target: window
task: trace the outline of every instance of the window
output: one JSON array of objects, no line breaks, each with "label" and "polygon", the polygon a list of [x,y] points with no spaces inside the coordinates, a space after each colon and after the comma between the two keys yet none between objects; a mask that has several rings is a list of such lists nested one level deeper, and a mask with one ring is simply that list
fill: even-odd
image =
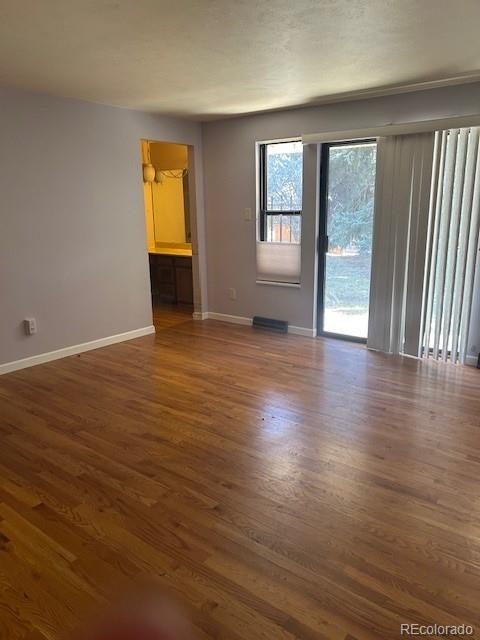
[{"label": "window", "polygon": [[303,148],[300,141],[266,143],[260,145],[260,226],[259,233],[261,241],[273,243],[285,243],[300,244],[301,234],[302,192]]}]

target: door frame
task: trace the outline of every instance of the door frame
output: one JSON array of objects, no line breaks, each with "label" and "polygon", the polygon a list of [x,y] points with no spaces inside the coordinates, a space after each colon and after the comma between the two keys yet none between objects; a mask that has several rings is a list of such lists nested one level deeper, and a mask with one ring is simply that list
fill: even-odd
[{"label": "door frame", "polygon": [[[148,145],[158,143],[183,146],[187,148],[188,164],[188,196],[190,232],[191,236],[190,242],[192,249],[192,258],[193,314],[194,319],[204,319],[207,293],[206,280],[204,279],[206,258],[204,227],[204,210],[203,203],[197,197],[197,184],[199,177],[196,166],[200,155],[197,142],[188,143],[167,139],[154,139],[147,136],[139,139],[140,144],[141,162],[144,163],[143,148],[144,142]],[[146,241],[146,248],[148,244],[147,231],[145,229]],[[150,252],[146,249],[147,261]],[[151,277],[149,273],[149,281]]]},{"label": "door frame", "polygon": [[322,143],[320,151],[320,163],[318,221],[318,243],[317,247],[318,255],[317,306],[316,315],[317,337],[326,337],[363,344],[367,344],[367,338],[336,333],[323,330],[324,318],[325,284],[326,266],[326,254],[328,250],[327,220],[328,206],[329,151],[331,147],[344,146],[349,146],[357,144],[378,143],[375,138],[348,140],[343,141]]}]

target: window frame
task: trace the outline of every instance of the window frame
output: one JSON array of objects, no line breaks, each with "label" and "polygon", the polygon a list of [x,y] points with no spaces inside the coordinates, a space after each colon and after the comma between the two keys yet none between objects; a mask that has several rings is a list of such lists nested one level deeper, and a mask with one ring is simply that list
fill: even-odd
[{"label": "window frame", "polygon": [[[290,142],[301,142],[301,138],[293,138],[262,142],[258,143],[259,151],[259,240],[262,242],[271,242],[266,239],[267,222],[269,216],[276,216],[283,215],[300,217],[300,222],[303,211],[304,210],[282,210],[284,211],[270,210],[267,207],[267,171],[266,152],[267,146],[275,144],[284,144]],[[301,238],[302,232],[300,223],[300,242],[291,244],[301,244]],[[303,178],[302,180],[302,206],[303,204]],[[302,154],[302,169],[303,167],[303,152]]]}]

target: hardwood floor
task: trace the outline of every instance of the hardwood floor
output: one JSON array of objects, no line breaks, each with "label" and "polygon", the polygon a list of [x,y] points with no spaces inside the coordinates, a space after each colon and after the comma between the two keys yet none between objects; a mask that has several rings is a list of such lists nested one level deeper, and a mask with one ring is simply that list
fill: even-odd
[{"label": "hardwood floor", "polygon": [[213,321],[195,322],[188,316],[159,320],[156,334],[0,377],[0,638],[41,640],[64,637],[94,605],[150,576],[183,604],[200,638],[283,640],[360,640],[400,638],[400,623],[470,624],[480,629],[480,370],[371,354],[361,346],[337,341],[270,334]]},{"label": "hardwood floor", "polygon": [[153,304],[153,322],[157,331],[173,327],[188,320],[192,319],[193,310],[193,305],[175,304]]}]

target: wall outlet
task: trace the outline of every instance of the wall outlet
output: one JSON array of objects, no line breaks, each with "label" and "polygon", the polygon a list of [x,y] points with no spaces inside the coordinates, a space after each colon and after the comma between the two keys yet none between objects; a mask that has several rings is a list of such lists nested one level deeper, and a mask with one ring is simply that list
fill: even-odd
[{"label": "wall outlet", "polygon": [[33,335],[37,333],[37,326],[36,319],[34,318],[26,318],[24,321],[24,327],[26,335]]},{"label": "wall outlet", "polygon": [[236,300],[237,297],[236,293],[236,289],[234,288],[229,288],[228,291],[229,299],[232,300]]},{"label": "wall outlet", "polygon": [[250,208],[245,208],[244,211],[244,219],[247,221],[251,221],[252,219],[252,209]]}]

